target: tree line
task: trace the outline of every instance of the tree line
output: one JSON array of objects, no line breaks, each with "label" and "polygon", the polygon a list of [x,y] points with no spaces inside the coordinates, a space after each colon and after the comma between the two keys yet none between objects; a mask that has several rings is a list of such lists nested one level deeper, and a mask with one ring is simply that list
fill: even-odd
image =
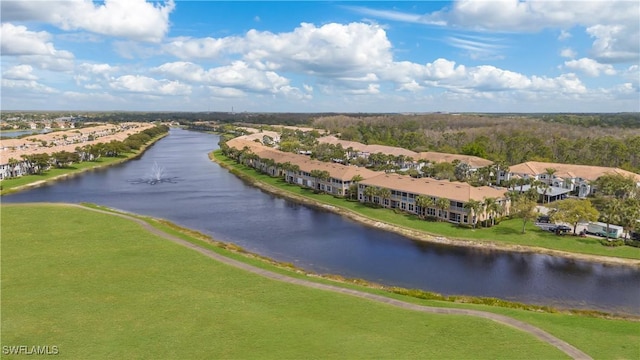
[{"label": "tree line", "polygon": [[[44,153],[29,154],[21,155],[22,161],[11,157],[8,161],[10,168],[17,166],[21,163],[25,163],[29,173],[34,174],[41,174],[53,166],[57,168],[67,168],[76,163],[86,161],[97,161],[102,157],[118,157],[124,153],[139,149],[154,138],[169,131],[168,127],[164,125],[159,125],[135,134],[129,135],[124,141],[112,140],[110,142],[90,144],[76,147],[74,152],[64,151],[54,152],[50,154]],[[9,172],[9,178],[13,174]]]}]

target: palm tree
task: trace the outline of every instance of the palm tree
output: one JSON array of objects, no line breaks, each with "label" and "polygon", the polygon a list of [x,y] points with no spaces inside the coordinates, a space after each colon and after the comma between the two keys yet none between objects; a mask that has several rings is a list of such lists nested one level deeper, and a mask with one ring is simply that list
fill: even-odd
[{"label": "palm tree", "polygon": [[495,225],[495,217],[500,215],[503,213],[504,209],[502,205],[498,202],[496,198],[490,198],[492,197],[488,198],[484,198],[485,202],[487,211],[489,212],[489,216],[491,217],[491,226]]},{"label": "palm tree", "polygon": [[483,207],[483,203],[480,201],[472,199],[471,199],[466,203],[464,204],[464,208],[465,208],[469,210],[469,215],[471,216],[473,228],[476,228],[477,220],[479,214]]},{"label": "palm tree", "polygon": [[365,197],[365,201],[369,202],[373,202],[373,197],[376,196],[377,196],[377,190],[375,187],[369,186],[364,189],[363,193]]},{"label": "palm tree", "polygon": [[354,183],[355,183],[359,182],[363,180],[363,177],[359,174],[354,175],[351,179],[351,182]]},{"label": "palm tree", "polygon": [[426,213],[426,209],[430,207],[434,207],[435,206],[435,202],[433,198],[432,197],[424,196],[418,196],[415,201],[416,201],[416,206],[418,206],[419,207],[418,212],[420,218],[424,218],[423,212],[424,213]]},{"label": "palm tree", "polygon": [[556,172],[556,169],[552,168],[546,168],[545,171],[546,176],[549,181],[549,185],[553,184],[552,183],[553,176]]},{"label": "palm tree", "polygon": [[383,207],[385,204],[384,200],[386,200],[390,198],[391,196],[391,191],[387,188],[380,188],[377,193],[377,195],[381,198]]},{"label": "palm tree", "polygon": [[438,198],[435,203],[435,207],[441,211],[441,216],[437,217],[440,219],[443,218],[446,211],[450,206],[450,200],[446,198]]}]

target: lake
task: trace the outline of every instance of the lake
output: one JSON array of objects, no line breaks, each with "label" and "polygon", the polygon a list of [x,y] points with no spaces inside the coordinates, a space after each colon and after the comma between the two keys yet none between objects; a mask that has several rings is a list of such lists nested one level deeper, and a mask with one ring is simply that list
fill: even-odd
[{"label": "lake", "polygon": [[[640,315],[640,270],[635,268],[597,264],[537,254],[510,253],[442,246],[419,242],[391,233],[365,226],[329,212],[309,207],[268,194],[245,183],[209,159],[207,154],[218,147],[219,136],[172,128],[170,134],[149,148],[141,157],[116,166],[94,171],[62,181],[2,197],[2,202],[91,202],[127,211],[165,219],[210,235],[218,240],[237,244],[250,251],[318,273],[365,279],[382,284],[421,289],[440,293],[492,297],[533,304],[607,311]],[[152,184],[157,175],[173,181]]]}]

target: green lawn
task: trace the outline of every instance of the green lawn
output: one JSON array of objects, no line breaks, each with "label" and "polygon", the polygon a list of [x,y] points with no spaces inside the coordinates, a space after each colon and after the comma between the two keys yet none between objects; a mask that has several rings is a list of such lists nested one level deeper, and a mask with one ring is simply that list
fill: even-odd
[{"label": "green lawn", "polygon": [[280,178],[274,178],[243,165],[239,164],[223,155],[220,151],[216,151],[213,155],[216,161],[234,169],[241,174],[267,184],[289,192],[351,211],[375,220],[450,238],[485,241],[550,249],[575,253],[635,259],[640,259],[640,248],[627,246],[615,247],[606,247],[600,244],[598,239],[569,236],[558,236],[549,232],[541,230],[531,223],[527,224],[525,235],[521,233],[523,222],[519,219],[503,220],[499,225],[489,228],[481,228],[473,229],[463,228],[447,222],[435,222],[423,220],[414,215],[403,213],[397,213],[389,209],[373,208],[358,202],[349,201],[326,194],[315,194],[313,190],[286,183]]},{"label": "green lawn", "polygon": [[[62,208],[56,205],[3,205],[1,209],[2,293],[2,346],[58,346],[61,358],[85,359],[96,358],[181,358],[272,358],[276,359],[325,358],[379,358],[383,359],[414,358],[496,359],[533,358],[547,359],[564,358],[564,354],[526,334],[493,322],[469,317],[416,313],[348,296],[273,281],[218,263],[195,252],[146,232],[138,225],[127,220],[76,208]],[[597,343],[607,343],[620,333],[609,334],[609,326],[602,326],[607,320],[591,318],[587,320],[599,325],[596,333],[590,328],[580,329],[587,335],[602,335],[591,339],[590,348],[597,348]],[[632,357],[633,351],[610,347],[611,358]],[[571,323],[571,316],[547,314],[567,319]],[[628,322],[618,321],[624,330]],[[567,331],[567,339],[576,336]]]}]

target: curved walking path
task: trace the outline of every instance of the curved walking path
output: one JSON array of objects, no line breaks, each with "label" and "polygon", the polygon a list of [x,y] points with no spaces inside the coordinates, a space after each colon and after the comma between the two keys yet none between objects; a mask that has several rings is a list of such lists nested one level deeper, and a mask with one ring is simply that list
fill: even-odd
[{"label": "curved walking path", "polygon": [[260,268],[226,257],[215,252],[166,233],[152,226],[143,220],[124,214],[86,207],[78,204],[64,204],[66,205],[124,218],[138,223],[146,230],[163,238],[196,251],[210,258],[225,264],[271,279],[287,283],[354,296],[394,306],[405,309],[427,313],[461,315],[472,316],[491,320],[517,329],[528,333],[541,340],[550,344],[575,359],[592,359],[590,356],[573,346],[541,329],[524,322],[503,315],[476,310],[433,307],[409,303],[383,296],[346,288],[291,277]]}]

